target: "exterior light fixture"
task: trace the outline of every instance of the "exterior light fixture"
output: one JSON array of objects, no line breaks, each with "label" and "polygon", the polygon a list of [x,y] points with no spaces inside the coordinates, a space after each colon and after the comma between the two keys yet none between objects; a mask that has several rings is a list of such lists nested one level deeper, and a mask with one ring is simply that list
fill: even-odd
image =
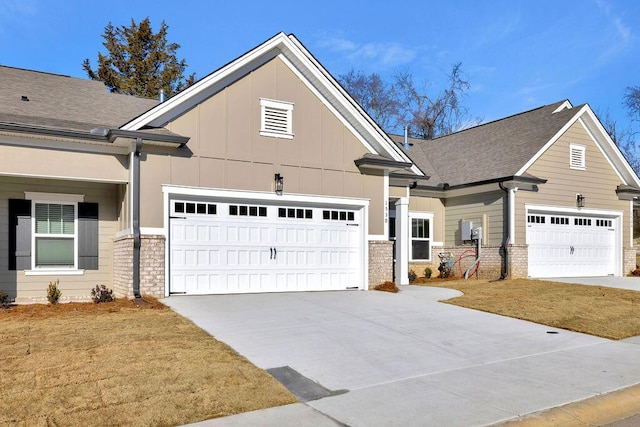
[{"label": "exterior light fixture", "polygon": [[276,173],[274,177],[275,185],[275,193],[278,195],[282,195],[283,189],[283,182],[284,178],[278,173]]},{"label": "exterior light fixture", "polygon": [[578,208],[583,208],[585,205],[585,197],[581,194],[577,194],[576,197],[576,204]]}]

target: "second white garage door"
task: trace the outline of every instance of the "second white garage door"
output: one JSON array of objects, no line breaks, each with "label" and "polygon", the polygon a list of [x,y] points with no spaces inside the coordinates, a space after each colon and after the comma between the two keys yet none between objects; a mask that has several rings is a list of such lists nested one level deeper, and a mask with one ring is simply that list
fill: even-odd
[{"label": "second white garage door", "polygon": [[617,271],[617,266],[620,262],[618,253],[616,249],[618,220],[614,217],[601,216],[571,215],[556,213],[542,213],[530,212],[527,216],[527,238],[529,262],[529,276],[542,278],[549,277],[579,277],[615,275]]},{"label": "second white garage door", "polygon": [[171,200],[170,205],[169,293],[212,294],[356,289],[362,287],[363,277],[363,232],[362,221],[363,209],[325,206],[299,206],[209,200]]}]

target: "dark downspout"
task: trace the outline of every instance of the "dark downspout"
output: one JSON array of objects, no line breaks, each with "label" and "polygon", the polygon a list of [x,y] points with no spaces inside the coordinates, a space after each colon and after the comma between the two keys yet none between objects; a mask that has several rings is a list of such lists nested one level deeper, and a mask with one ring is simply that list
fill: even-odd
[{"label": "dark downspout", "polygon": [[133,252],[133,293],[136,300],[141,298],[140,291],[140,249],[141,245],[140,222],[140,158],[143,142],[142,138],[137,138],[134,152],[132,178],[132,196],[133,200],[132,205],[132,228],[134,241]]},{"label": "dark downspout", "polygon": [[509,204],[510,204],[509,193],[509,189],[505,188],[502,182],[499,182],[499,188],[505,191],[505,195],[504,222],[505,226],[503,227],[505,231],[504,233],[505,237],[500,248],[501,255],[503,256],[504,264],[504,268],[499,280],[504,280],[508,277],[509,273],[509,264],[508,249],[507,245],[510,240],[510,216],[509,218],[510,213]]}]

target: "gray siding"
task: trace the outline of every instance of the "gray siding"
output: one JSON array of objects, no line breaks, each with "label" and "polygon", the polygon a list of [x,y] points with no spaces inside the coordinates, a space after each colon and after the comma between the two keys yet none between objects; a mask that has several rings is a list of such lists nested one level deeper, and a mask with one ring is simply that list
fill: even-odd
[{"label": "gray siding", "polygon": [[483,244],[490,245],[501,245],[504,233],[503,226],[504,192],[500,191],[445,199],[445,208],[446,212],[445,225],[445,246],[452,246],[462,244],[462,239],[460,228],[461,221],[472,221],[474,227],[483,226],[483,233],[486,237]]}]

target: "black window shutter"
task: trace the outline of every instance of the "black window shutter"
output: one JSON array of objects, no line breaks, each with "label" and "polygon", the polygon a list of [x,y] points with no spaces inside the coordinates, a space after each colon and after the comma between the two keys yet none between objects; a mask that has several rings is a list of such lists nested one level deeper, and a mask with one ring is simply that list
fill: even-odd
[{"label": "black window shutter", "polygon": [[98,241],[99,237],[98,216],[98,203],[78,203],[78,269],[97,270],[99,266],[98,259],[99,246]]},{"label": "black window shutter", "polygon": [[31,201],[22,199],[9,199],[9,257],[8,262],[9,266],[9,270],[31,270]]}]

